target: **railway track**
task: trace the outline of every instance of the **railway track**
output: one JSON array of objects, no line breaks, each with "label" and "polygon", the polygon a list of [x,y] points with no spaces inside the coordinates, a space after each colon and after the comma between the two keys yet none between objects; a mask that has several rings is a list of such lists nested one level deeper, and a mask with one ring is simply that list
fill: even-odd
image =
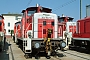
[{"label": "railway track", "polygon": [[8,44],[9,50],[9,60],[14,60],[13,52],[12,49],[11,45],[10,40],[8,40]]},{"label": "railway track", "polygon": [[[37,59],[35,57],[29,58],[27,59],[24,57],[24,53],[21,51],[21,49],[19,49],[19,52],[23,53],[21,55],[22,57],[15,58],[16,54],[15,54],[16,52],[13,52],[14,55],[14,59],[17,60],[19,59],[19,60],[90,60],[90,54],[86,54],[86,53],[81,53],[82,52],[74,51],[74,50],[61,51],[59,50],[57,51],[57,53],[59,55],[59,57],[58,56],[51,56],[51,58],[50,59],[48,59],[45,56],[40,56],[40,58],[39,59]],[[18,49],[17,47],[15,49],[14,48],[12,48],[12,51],[13,49],[15,50],[17,48]],[[13,47],[13,43],[11,42],[12,46]],[[11,40],[12,41],[12,40]],[[18,50],[17,51],[18,51]],[[22,58],[22,59],[21,59]]]},{"label": "railway track", "polygon": [[2,52],[0,52],[0,60],[14,60],[13,52],[11,47],[10,40],[7,39],[5,43],[4,48]]},{"label": "railway track", "polygon": [[[78,51],[68,50],[68,51],[58,51],[59,54],[62,54],[58,56],[61,56],[62,57],[54,56],[54,57],[52,55],[50,59],[46,59],[46,57],[40,57],[40,59],[35,59],[35,57],[32,57],[32,59],[29,58],[29,59],[26,59],[26,60],[90,60],[90,54],[85,54],[85,53],[77,52]],[[63,55],[63,56],[62,56]]]},{"label": "railway track", "polygon": [[69,50],[67,51],[58,51],[60,54],[60,52],[65,55],[67,56],[65,57],[73,58],[73,60],[90,60],[90,54],[82,53],[77,51]]},{"label": "railway track", "polygon": [[[76,51],[71,50],[65,51],[60,51],[60,49],[57,53],[61,55],[58,55],[62,57],[55,56],[53,57],[52,55],[50,59],[46,59],[45,57],[42,57],[39,59],[36,60],[90,60],[90,54],[83,53]],[[28,60],[35,60],[34,56],[32,59],[25,59]]]},{"label": "railway track", "polygon": [[56,56],[52,56],[50,57],[52,58],[48,59],[44,56],[40,56],[40,57],[41,58],[37,59],[34,57],[26,59],[24,56],[24,54],[20,48],[18,48],[18,47],[15,43],[14,44],[12,39],[8,39],[6,43],[5,52],[4,50],[1,54],[0,52],[0,59],[5,60],[5,59],[9,60],[90,60],[90,54],[83,53],[76,51],[72,50],[62,51],[58,50],[57,53],[59,56],[60,57]]}]

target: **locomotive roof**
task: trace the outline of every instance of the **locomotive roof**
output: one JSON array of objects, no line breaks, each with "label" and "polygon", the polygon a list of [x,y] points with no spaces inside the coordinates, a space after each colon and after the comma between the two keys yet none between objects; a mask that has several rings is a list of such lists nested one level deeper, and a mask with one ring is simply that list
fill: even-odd
[{"label": "locomotive roof", "polygon": [[[29,7],[25,10],[32,10],[30,11],[37,10],[38,7]],[[46,10],[51,11],[53,10],[49,8],[41,7],[43,10],[44,11],[48,11]],[[26,11],[24,10],[21,12],[24,13]]]},{"label": "locomotive roof", "polygon": [[22,23],[20,22],[21,21],[17,22],[14,24]]},{"label": "locomotive roof", "polygon": [[0,15],[1,18],[4,19],[4,17]]},{"label": "locomotive roof", "polygon": [[80,21],[84,21],[85,19],[85,21],[90,19],[90,17],[86,17],[82,19],[77,20]]},{"label": "locomotive roof", "polygon": [[[69,20],[73,20],[75,18],[69,17],[68,18]],[[59,19],[63,19],[67,17],[59,17]]]}]

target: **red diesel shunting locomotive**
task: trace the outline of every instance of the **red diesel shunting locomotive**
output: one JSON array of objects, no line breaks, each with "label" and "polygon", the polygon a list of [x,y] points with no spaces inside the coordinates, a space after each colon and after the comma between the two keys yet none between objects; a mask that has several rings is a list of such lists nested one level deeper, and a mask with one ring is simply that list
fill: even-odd
[{"label": "red diesel shunting locomotive", "polygon": [[30,7],[25,10],[22,11],[23,15],[20,25],[17,26],[17,27],[16,31],[17,30],[19,29],[18,26],[20,26],[20,29],[19,31],[14,32],[16,40],[15,38],[15,40],[22,48],[25,53],[25,56],[26,58],[31,57],[33,52],[35,53],[35,57],[37,57],[39,52],[45,52],[47,56],[45,57],[50,58],[50,55],[54,53],[58,48],[59,47],[63,48],[67,45],[66,44],[63,40],[63,39],[58,38],[58,18],[56,14],[51,13],[52,9],[47,8],[43,7],[37,5],[36,7]]},{"label": "red diesel shunting locomotive", "polygon": [[4,17],[0,15],[0,51],[2,51],[4,46],[5,33],[4,24]]},{"label": "red diesel shunting locomotive", "polygon": [[14,26],[14,34],[13,39],[14,37],[14,42],[18,43],[16,42],[19,42],[17,40],[17,36],[20,37],[20,32],[21,22],[19,21],[20,22],[16,22]]},{"label": "red diesel shunting locomotive", "polygon": [[76,25],[77,29],[76,27],[76,33],[74,33],[72,43],[71,47],[72,46],[77,47],[81,47],[82,49],[82,47],[90,51],[90,17],[86,17],[86,18],[78,20],[77,23],[77,27]]}]

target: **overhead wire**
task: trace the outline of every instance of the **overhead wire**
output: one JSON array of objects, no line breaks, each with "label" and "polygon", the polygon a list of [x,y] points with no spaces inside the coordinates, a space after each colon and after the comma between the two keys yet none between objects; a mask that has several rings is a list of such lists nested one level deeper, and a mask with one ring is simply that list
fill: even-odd
[{"label": "overhead wire", "polygon": [[52,11],[56,11],[63,7],[72,3],[76,1],[77,0],[72,0],[70,1],[65,3],[61,5],[57,8],[54,10]]},{"label": "overhead wire", "polygon": [[31,0],[27,3],[26,7],[30,5],[29,4],[33,1]]}]

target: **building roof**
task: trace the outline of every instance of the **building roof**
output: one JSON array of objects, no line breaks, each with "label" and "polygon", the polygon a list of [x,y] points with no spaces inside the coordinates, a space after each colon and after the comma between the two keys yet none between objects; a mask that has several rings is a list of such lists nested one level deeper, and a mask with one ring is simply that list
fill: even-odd
[{"label": "building roof", "polygon": [[11,14],[2,14],[2,16],[22,16],[22,14],[13,14],[9,13]]}]

